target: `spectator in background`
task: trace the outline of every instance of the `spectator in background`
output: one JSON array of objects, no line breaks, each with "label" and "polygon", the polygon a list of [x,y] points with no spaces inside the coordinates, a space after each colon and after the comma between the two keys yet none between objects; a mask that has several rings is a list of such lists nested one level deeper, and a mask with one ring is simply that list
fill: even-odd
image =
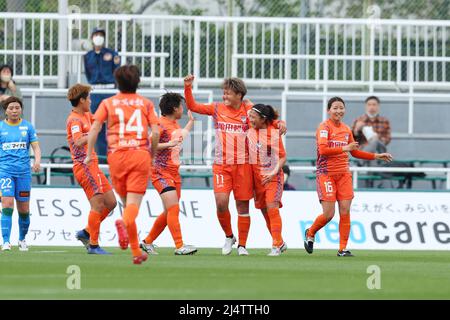
[{"label": "spectator in background", "polygon": [[282,168],[284,175],[284,181],[283,190],[296,190],[296,188],[290,184],[289,185],[288,180],[290,176],[290,169],[288,165],[284,165]]},{"label": "spectator in background", "polygon": [[[21,91],[12,79],[13,75],[13,70],[11,66],[5,64],[0,67],[0,105],[7,99],[12,96],[16,97],[20,99],[22,98]],[[0,108],[1,111],[0,116],[0,120],[5,120],[5,114],[3,108]]]},{"label": "spectator in background", "polygon": [[[388,119],[379,115],[380,107],[380,101],[378,97],[374,96],[369,96],[365,101],[365,107],[366,113],[355,120],[352,126],[352,131],[356,142],[358,142],[361,150],[372,153],[387,153],[387,146],[391,140],[391,132],[390,123]],[[362,160],[358,163],[363,166],[377,166],[382,165],[380,161],[371,162],[366,160]],[[369,188],[373,187],[373,180],[366,180],[364,186]],[[378,186],[382,188],[382,183]]]},{"label": "spectator in background", "polygon": [[388,119],[379,115],[380,105],[380,101],[378,97],[374,96],[370,96],[365,101],[365,105],[366,113],[356,119],[353,123],[352,129],[355,140],[359,143],[360,149],[367,152],[378,153],[385,153],[387,149],[387,145],[391,142],[391,132],[390,123]]},{"label": "spectator in background", "polygon": [[[96,93],[97,90],[106,89],[114,89],[115,87],[114,71],[121,65],[121,59],[117,52],[104,46],[105,42],[106,32],[103,28],[96,27],[93,31],[91,35],[94,48],[84,56],[84,64],[86,77],[93,90],[91,94],[91,110],[94,115],[101,101],[114,95],[113,94],[103,93]],[[105,157],[107,152],[107,148],[105,132],[105,126],[103,126],[98,138],[96,146],[96,151],[99,156],[104,156],[99,159],[99,163],[105,163]]]}]

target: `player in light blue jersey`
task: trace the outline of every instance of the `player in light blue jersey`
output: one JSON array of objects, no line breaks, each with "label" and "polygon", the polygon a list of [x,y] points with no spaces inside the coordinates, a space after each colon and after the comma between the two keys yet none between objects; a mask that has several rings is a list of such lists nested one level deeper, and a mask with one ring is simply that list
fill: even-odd
[{"label": "player in light blue jersey", "polygon": [[11,97],[4,101],[3,106],[6,115],[6,119],[0,123],[0,185],[2,205],[1,226],[3,240],[2,251],[7,251],[11,250],[10,237],[12,222],[12,215],[14,208],[14,199],[16,199],[19,216],[19,251],[29,251],[25,239],[30,224],[29,211],[29,205],[31,185],[31,173],[29,148],[32,147],[35,155],[35,161],[33,167],[33,172],[39,172],[40,168],[41,154],[37,136],[34,128],[32,124],[22,119],[23,103],[19,98]]}]

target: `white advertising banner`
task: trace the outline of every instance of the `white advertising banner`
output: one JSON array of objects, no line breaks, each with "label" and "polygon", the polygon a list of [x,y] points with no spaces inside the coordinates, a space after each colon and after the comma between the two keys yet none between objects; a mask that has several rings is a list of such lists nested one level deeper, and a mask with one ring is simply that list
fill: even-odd
[{"label": "white advertising banner", "polygon": [[[351,211],[352,228],[348,248],[351,249],[450,250],[450,193],[404,192],[356,192]],[[44,188],[33,188],[30,207],[31,221],[27,242],[31,245],[49,246],[53,245],[72,246],[79,246],[80,242],[75,239],[75,232],[86,226],[89,212],[89,204],[82,189]],[[221,247],[224,242],[224,235],[217,218],[212,190],[183,190],[180,205],[180,221],[184,243],[202,247]],[[280,210],[283,224],[283,237],[289,248],[303,248],[303,231],[310,226],[317,215],[321,213],[321,206],[314,191],[288,191],[283,194],[283,208]],[[162,211],[162,204],[157,192],[151,188],[145,195],[137,221],[140,239],[144,239],[150,230],[156,218]],[[271,248],[271,238],[260,212],[256,210],[250,202],[251,226],[247,244],[247,248]],[[337,249],[339,245],[339,215],[336,207],[336,215],[330,223],[317,233],[315,248],[322,249]],[[121,214],[123,207],[119,205],[114,211],[101,225],[100,242],[101,246],[118,246],[114,222]],[[167,228],[154,243],[162,247],[171,247],[175,246]],[[230,201],[233,231],[237,238],[237,217],[233,197]],[[16,243],[18,235],[17,211],[15,211],[11,238],[12,244]]]}]

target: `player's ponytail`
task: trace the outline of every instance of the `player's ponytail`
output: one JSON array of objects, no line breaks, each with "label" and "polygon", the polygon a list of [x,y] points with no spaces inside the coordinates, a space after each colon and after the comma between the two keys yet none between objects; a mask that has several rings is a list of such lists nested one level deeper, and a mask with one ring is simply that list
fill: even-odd
[{"label": "player's ponytail", "polygon": [[265,119],[267,123],[272,123],[273,121],[278,119],[279,115],[278,113],[272,106],[263,104],[257,104],[252,107],[252,110],[259,114],[261,117]]}]

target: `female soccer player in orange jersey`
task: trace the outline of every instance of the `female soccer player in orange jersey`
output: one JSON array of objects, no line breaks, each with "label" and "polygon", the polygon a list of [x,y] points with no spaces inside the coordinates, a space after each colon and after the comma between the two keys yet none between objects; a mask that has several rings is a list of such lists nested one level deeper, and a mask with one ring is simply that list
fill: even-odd
[{"label": "female soccer player in orange jersey", "polygon": [[136,93],[140,80],[138,67],[134,65],[126,65],[118,68],[114,74],[120,93],[102,101],[94,116],[94,122],[88,136],[88,145],[87,156],[84,162],[89,164],[94,146],[98,135],[104,122],[107,121],[108,162],[113,186],[121,198],[125,208],[122,219],[116,221],[120,247],[125,250],[130,244],[134,264],[140,264],[147,259],[148,255],[140,250],[135,220],[137,216],[142,199],[146,191],[152,165],[151,156],[149,150],[149,139],[148,130],[151,126],[152,137],[151,142],[151,154],[156,154],[159,138],[159,122],[154,110],[152,102]]},{"label": "female soccer player in orange jersey", "polygon": [[161,97],[159,104],[162,116],[159,118],[160,136],[160,140],[158,146],[158,151],[155,157],[152,175],[152,181],[153,185],[160,195],[163,203],[164,211],[156,220],[148,236],[141,244],[141,248],[149,254],[157,254],[153,243],[167,225],[175,243],[176,248],[174,252],[177,255],[188,255],[193,254],[198,250],[194,247],[183,243],[181,229],[179,221],[179,200],[181,196],[181,178],[179,172],[180,163],[179,156],[182,142],[194,125],[194,119],[191,112],[188,112],[189,120],[186,126],[182,130],[177,121],[183,116],[183,107],[182,102],[184,99],[180,94],[168,92]]},{"label": "female soccer player in orange jersey", "polygon": [[282,222],[279,210],[282,207],[281,200],[283,190],[284,178],[282,168],[286,161],[286,153],[278,129],[272,124],[278,117],[277,113],[271,105],[257,104],[252,107],[249,113],[249,120],[251,127],[248,132],[249,160],[252,166],[255,196],[255,207],[261,210],[273,239],[272,249],[268,256],[278,256],[288,248],[282,238]]},{"label": "female soccer player in orange jersey", "polygon": [[91,127],[93,120],[93,116],[90,112],[90,107],[91,101],[90,96],[91,86],[80,84],[76,84],[68,90],[67,98],[71,103],[73,108],[66,121],[67,140],[71,152],[73,163],[73,172],[76,179],[84,191],[90,203],[91,208],[88,219],[88,227],[76,233],[76,238],[84,244],[89,254],[109,254],[98,245],[98,239],[101,223],[115,207],[117,203],[112,188],[104,174],[99,168],[97,155],[94,150],[91,156],[92,160],[88,166],[82,162],[86,159],[88,133]]},{"label": "female soccer player in orange jersey", "polygon": [[317,231],[327,224],[333,217],[335,212],[335,202],[338,201],[340,218],[339,226],[340,240],[340,244],[337,256],[344,257],[353,256],[351,252],[346,248],[351,228],[350,219],[350,209],[353,196],[352,176],[349,170],[349,160],[348,151],[355,158],[370,160],[383,160],[389,163],[393,159],[392,155],[388,153],[370,153],[358,150],[358,144],[354,139],[351,129],[347,125],[342,122],[345,112],[345,103],[341,97],[333,97],[328,102],[327,106],[329,119],[321,123],[316,131],[317,153],[317,191],[324,213],[318,216],[311,227],[305,231],[305,235],[304,246],[306,251],[311,254],[313,250],[314,237]]},{"label": "female soccer player in orange jersey", "polygon": [[[229,206],[230,193],[233,192],[236,203],[236,209],[238,213],[238,255],[245,256],[249,254],[246,248],[246,244],[250,226],[249,201],[253,196],[252,168],[248,160],[247,132],[249,128],[248,119],[248,112],[253,105],[244,100],[247,90],[244,82],[237,78],[226,78],[223,83],[223,102],[215,102],[207,104],[198,104],[195,100],[192,93],[193,75],[187,75],[184,80],[186,104],[189,110],[201,114],[212,116],[215,130],[215,157],[213,167],[213,186],[218,220],[226,236],[225,243],[222,249],[222,255],[229,255],[236,240],[232,230]],[[276,124],[282,133],[286,132],[285,122],[277,121]]]}]

